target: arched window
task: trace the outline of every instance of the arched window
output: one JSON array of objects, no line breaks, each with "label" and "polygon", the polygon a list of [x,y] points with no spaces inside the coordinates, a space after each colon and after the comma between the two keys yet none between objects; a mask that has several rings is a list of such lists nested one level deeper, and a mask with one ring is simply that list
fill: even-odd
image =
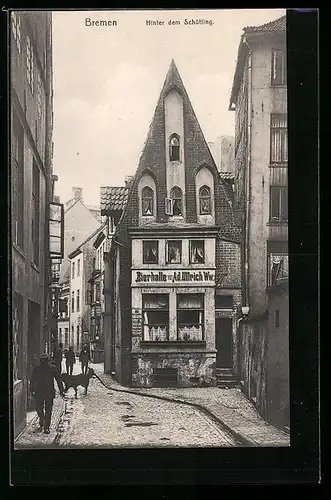
[{"label": "arched window", "polygon": [[181,216],[182,214],[183,207],[182,206],[182,192],[180,188],[176,186],[172,188],[171,193],[171,198],[173,201],[173,215],[177,216]]},{"label": "arched window", "polygon": [[150,187],[146,186],[145,186],[142,191],[142,215],[145,216],[152,216],[154,212],[154,195],[153,191]]},{"label": "arched window", "polygon": [[199,191],[200,216],[201,215],[206,215],[211,214],[211,192],[210,188],[206,186],[202,186]]},{"label": "arched window", "polygon": [[169,144],[169,153],[170,161],[179,161],[180,159],[180,142],[179,137],[178,135],[175,135],[171,136]]}]

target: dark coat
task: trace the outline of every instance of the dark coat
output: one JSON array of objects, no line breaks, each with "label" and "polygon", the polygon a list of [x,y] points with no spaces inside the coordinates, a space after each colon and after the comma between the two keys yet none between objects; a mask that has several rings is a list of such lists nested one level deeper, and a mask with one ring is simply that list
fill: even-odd
[{"label": "dark coat", "polygon": [[88,349],[82,349],[79,356],[79,361],[83,363],[88,363],[86,362],[90,361],[90,354]]},{"label": "dark coat", "polygon": [[54,354],[54,361],[56,364],[60,364],[62,361],[62,350],[59,348],[57,348]]},{"label": "dark coat", "polygon": [[60,393],[63,394],[63,385],[55,366],[49,363],[45,364],[34,367],[31,377],[30,382],[30,392],[35,394],[37,398],[41,398],[50,399],[55,397],[54,379],[56,380]]},{"label": "dark coat", "polygon": [[72,351],[69,351],[65,352],[65,357],[66,361],[68,364],[75,363],[75,353]]}]

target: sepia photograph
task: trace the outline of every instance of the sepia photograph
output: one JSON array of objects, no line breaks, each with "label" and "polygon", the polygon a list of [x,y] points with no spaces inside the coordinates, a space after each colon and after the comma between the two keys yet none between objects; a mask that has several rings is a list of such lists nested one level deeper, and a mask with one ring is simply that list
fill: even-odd
[{"label": "sepia photograph", "polygon": [[14,449],[197,448],[290,447],[288,196],[287,39],[286,9],[176,10],[136,10],[84,11],[15,10],[10,12],[10,193],[11,289],[9,294],[11,333],[12,421]]}]

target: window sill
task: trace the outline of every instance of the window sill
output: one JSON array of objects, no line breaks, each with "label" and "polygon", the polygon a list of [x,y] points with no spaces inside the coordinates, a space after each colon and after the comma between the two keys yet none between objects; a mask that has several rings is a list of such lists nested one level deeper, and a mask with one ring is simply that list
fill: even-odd
[{"label": "window sill", "polygon": [[25,259],[26,259],[26,255],[25,255],[23,250],[14,242],[12,242],[12,245],[15,250]]},{"label": "window sill", "polygon": [[31,262],[31,267],[35,269],[39,274],[40,272],[40,268],[33,262]]},{"label": "window sill", "polygon": [[270,226],[277,226],[282,225],[286,226],[288,225],[288,221],[270,221],[265,225]]},{"label": "window sill", "polygon": [[163,348],[166,347],[205,347],[206,345],[206,341],[174,341],[171,340],[167,341],[140,341],[140,346],[143,347],[157,347],[159,346]]}]

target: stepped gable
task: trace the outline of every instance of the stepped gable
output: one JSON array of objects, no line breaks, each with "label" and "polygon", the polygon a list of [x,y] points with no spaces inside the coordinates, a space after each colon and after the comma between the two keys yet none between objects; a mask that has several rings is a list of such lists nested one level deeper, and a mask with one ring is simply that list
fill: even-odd
[{"label": "stepped gable", "polygon": [[[139,162],[137,170],[131,184],[126,205],[119,223],[118,230],[122,230],[129,225],[133,227],[138,224],[138,183],[142,173],[147,171],[154,177],[157,191],[157,211],[158,215],[157,222],[163,223],[169,220],[165,213],[164,200],[166,196],[166,163],[164,111],[164,99],[167,93],[172,90],[177,90],[183,98],[184,114],[186,189],[186,199],[190,200],[187,206],[187,223],[193,223],[197,221],[196,211],[195,180],[196,173],[202,165],[207,165],[214,175],[215,183],[215,195],[218,199],[219,210],[216,216],[216,225],[221,227],[219,236],[239,242],[241,237],[241,229],[236,225],[233,211],[229,197],[226,182],[220,177],[212,155],[197,119],[184,85],[180,76],[174,60],[172,60],[158,100]],[[130,223],[125,220],[129,219]]]}]

